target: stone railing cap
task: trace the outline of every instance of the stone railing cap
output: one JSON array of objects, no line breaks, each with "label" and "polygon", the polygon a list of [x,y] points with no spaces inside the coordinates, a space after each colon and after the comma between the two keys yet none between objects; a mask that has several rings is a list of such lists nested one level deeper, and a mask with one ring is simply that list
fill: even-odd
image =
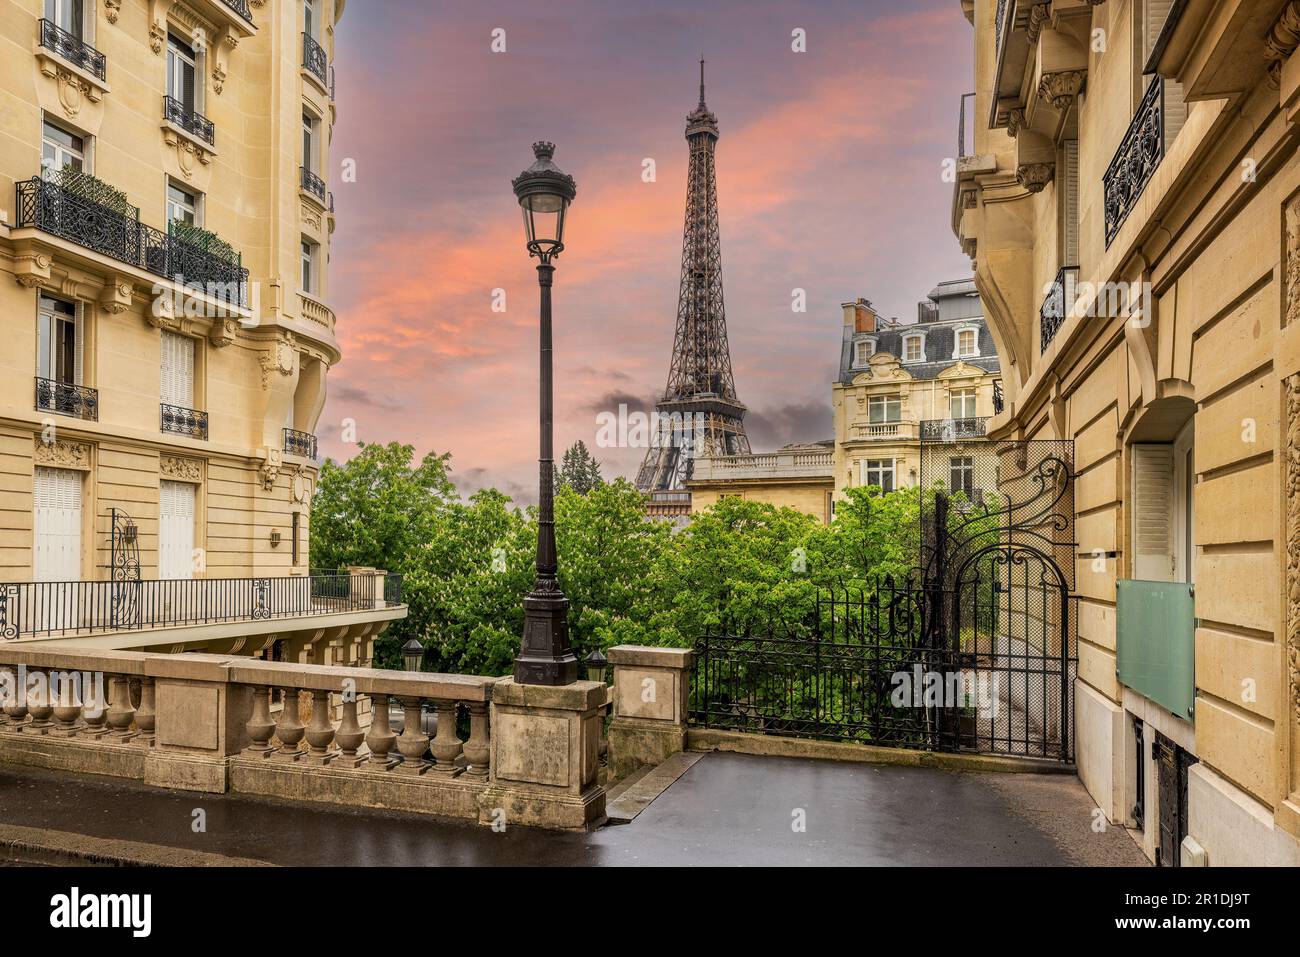
[{"label": "stone railing cap", "polygon": [[137,676],[145,674],[145,661],[149,657],[146,653],[120,650],[59,647],[51,644],[39,642],[0,649],[0,666],[7,665],[95,672]]},{"label": "stone railing cap", "polygon": [[230,680],[240,684],[263,685],[312,691],[342,691],[345,681],[351,680],[356,693],[478,702],[490,701],[494,677],[402,671],[351,667],[333,667],[284,662],[265,662],[253,660],[240,660],[229,663]]},{"label": "stone railing cap", "polygon": [[585,711],[604,706],[607,701],[607,686],[603,683],[591,681],[580,681],[561,686],[526,685],[516,683],[512,677],[497,679],[493,689],[492,699],[495,704],[533,707],[575,711]]},{"label": "stone railing cap", "polygon": [[614,646],[608,650],[608,660],[611,665],[648,666],[671,668],[684,668],[689,667],[693,659],[692,649],[664,647],[628,645]]}]

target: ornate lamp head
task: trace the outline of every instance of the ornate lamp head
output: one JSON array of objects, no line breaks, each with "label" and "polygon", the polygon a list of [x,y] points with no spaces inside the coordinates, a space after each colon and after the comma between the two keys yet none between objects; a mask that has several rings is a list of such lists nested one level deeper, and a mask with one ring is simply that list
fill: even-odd
[{"label": "ornate lamp head", "polygon": [[533,144],[536,161],[512,181],[513,189],[522,209],[526,232],[527,247],[531,256],[538,256],[544,263],[548,263],[563,250],[563,233],[567,208],[576,195],[576,185],[572,177],[560,170],[552,161],[555,148],[553,143],[540,141]]}]

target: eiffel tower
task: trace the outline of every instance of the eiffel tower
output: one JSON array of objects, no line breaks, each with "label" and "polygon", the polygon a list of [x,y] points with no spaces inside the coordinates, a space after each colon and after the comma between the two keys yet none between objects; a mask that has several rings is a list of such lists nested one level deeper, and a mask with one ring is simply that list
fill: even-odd
[{"label": "eiffel tower", "polygon": [[715,147],[719,134],[716,115],[705,104],[704,59],[700,60],[699,106],[688,116],[685,136],[689,146],[689,165],[679,298],[674,345],[666,389],[656,406],[658,421],[654,441],[639,470],[636,486],[645,493],[683,489],[697,456],[748,454],[751,447],[742,421],[747,408],[737,399],[730,360],[723,293],[715,170]]}]

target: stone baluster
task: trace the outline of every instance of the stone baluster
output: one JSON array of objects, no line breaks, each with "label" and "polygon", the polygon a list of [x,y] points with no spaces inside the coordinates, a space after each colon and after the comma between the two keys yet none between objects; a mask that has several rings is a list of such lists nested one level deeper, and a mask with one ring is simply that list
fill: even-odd
[{"label": "stone baluster", "polygon": [[26,675],[23,671],[21,681],[19,669],[7,668],[5,672],[3,711],[6,716],[5,731],[19,733],[23,730],[28,712],[27,690],[24,686]]},{"label": "stone baluster", "polygon": [[341,750],[334,762],[335,766],[355,768],[365,762],[365,757],[357,755],[358,750],[367,737],[361,728],[357,715],[358,705],[357,698],[354,692],[347,692],[342,697],[342,716],[340,726],[335,736],[335,741]]},{"label": "stone baluster", "polygon": [[464,746],[464,754],[468,764],[465,770],[466,775],[486,779],[489,769],[490,741],[489,716],[489,705],[485,701],[465,704],[470,720],[470,735]]},{"label": "stone baluster", "polygon": [[421,702],[419,698],[402,698],[401,701],[405,715],[403,732],[397,739],[396,743],[404,761],[398,770],[407,774],[423,774],[428,767],[423,758],[428,749],[429,739],[421,727]]},{"label": "stone baluster", "polygon": [[129,678],[123,675],[113,675],[110,680],[110,702],[107,712],[107,721],[110,729],[109,740],[121,743],[128,741],[136,734],[130,729],[136,712],[131,701]]},{"label": "stone baluster", "polygon": [[370,753],[369,764],[373,770],[388,770],[395,761],[389,756],[397,737],[391,729],[389,696],[385,695],[371,695],[372,716],[370,728],[365,740]]},{"label": "stone baluster", "polygon": [[330,692],[321,690],[315,690],[311,692],[312,706],[310,719],[305,735],[310,751],[305,760],[312,764],[327,765],[338,753],[332,747],[335,737],[335,731],[330,713]]},{"label": "stone baluster", "polygon": [[77,722],[82,712],[82,704],[78,692],[79,676],[76,672],[58,670],[51,672],[51,680],[56,686],[50,689],[55,700],[53,715],[57,724],[50,732],[51,736],[64,737],[76,736],[77,731]]},{"label": "stone baluster", "polygon": [[93,738],[101,738],[108,732],[107,721],[107,708],[106,683],[108,679],[103,673],[82,672],[83,680],[83,699],[82,718],[85,725],[84,733]]},{"label": "stone baluster", "polygon": [[456,701],[439,700],[435,703],[437,718],[435,736],[429,748],[436,759],[434,770],[442,774],[455,775],[464,769],[455,766],[464,749],[457,733],[458,706]]},{"label": "stone baluster", "polygon": [[48,733],[52,723],[50,719],[54,711],[48,674],[40,669],[29,669],[29,687],[28,706],[33,720],[24,730],[43,735]]},{"label": "stone baluster", "polygon": [[140,679],[139,705],[135,714],[135,722],[139,731],[136,740],[142,747],[152,747],[155,739],[155,724],[156,720],[155,699],[155,683],[154,678],[146,676]]},{"label": "stone baluster", "polygon": [[278,750],[272,741],[276,726],[270,714],[270,698],[273,690],[268,686],[255,686],[252,691],[252,713],[246,725],[246,730],[251,743],[244,748],[244,753],[260,757],[269,757]]},{"label": "stone baluster", "polygon": [[280,744],[277,759],[295,762],[305,753],[300,745],[306,729],[301,721],[299,710],[300,695],[298,689],[284,689],[282,710],[276,726],[276,736]]}]

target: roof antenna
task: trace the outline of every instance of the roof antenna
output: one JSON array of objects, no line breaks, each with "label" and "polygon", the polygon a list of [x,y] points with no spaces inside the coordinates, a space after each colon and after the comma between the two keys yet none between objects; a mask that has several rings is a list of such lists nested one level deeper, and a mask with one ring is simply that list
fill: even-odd
[{"label": "roof antenna", "polygon": [[699,106],[704,109],[705,106],[705,94],[704,71],[705,60],[702,53],[700,61],[700,93]]}]

